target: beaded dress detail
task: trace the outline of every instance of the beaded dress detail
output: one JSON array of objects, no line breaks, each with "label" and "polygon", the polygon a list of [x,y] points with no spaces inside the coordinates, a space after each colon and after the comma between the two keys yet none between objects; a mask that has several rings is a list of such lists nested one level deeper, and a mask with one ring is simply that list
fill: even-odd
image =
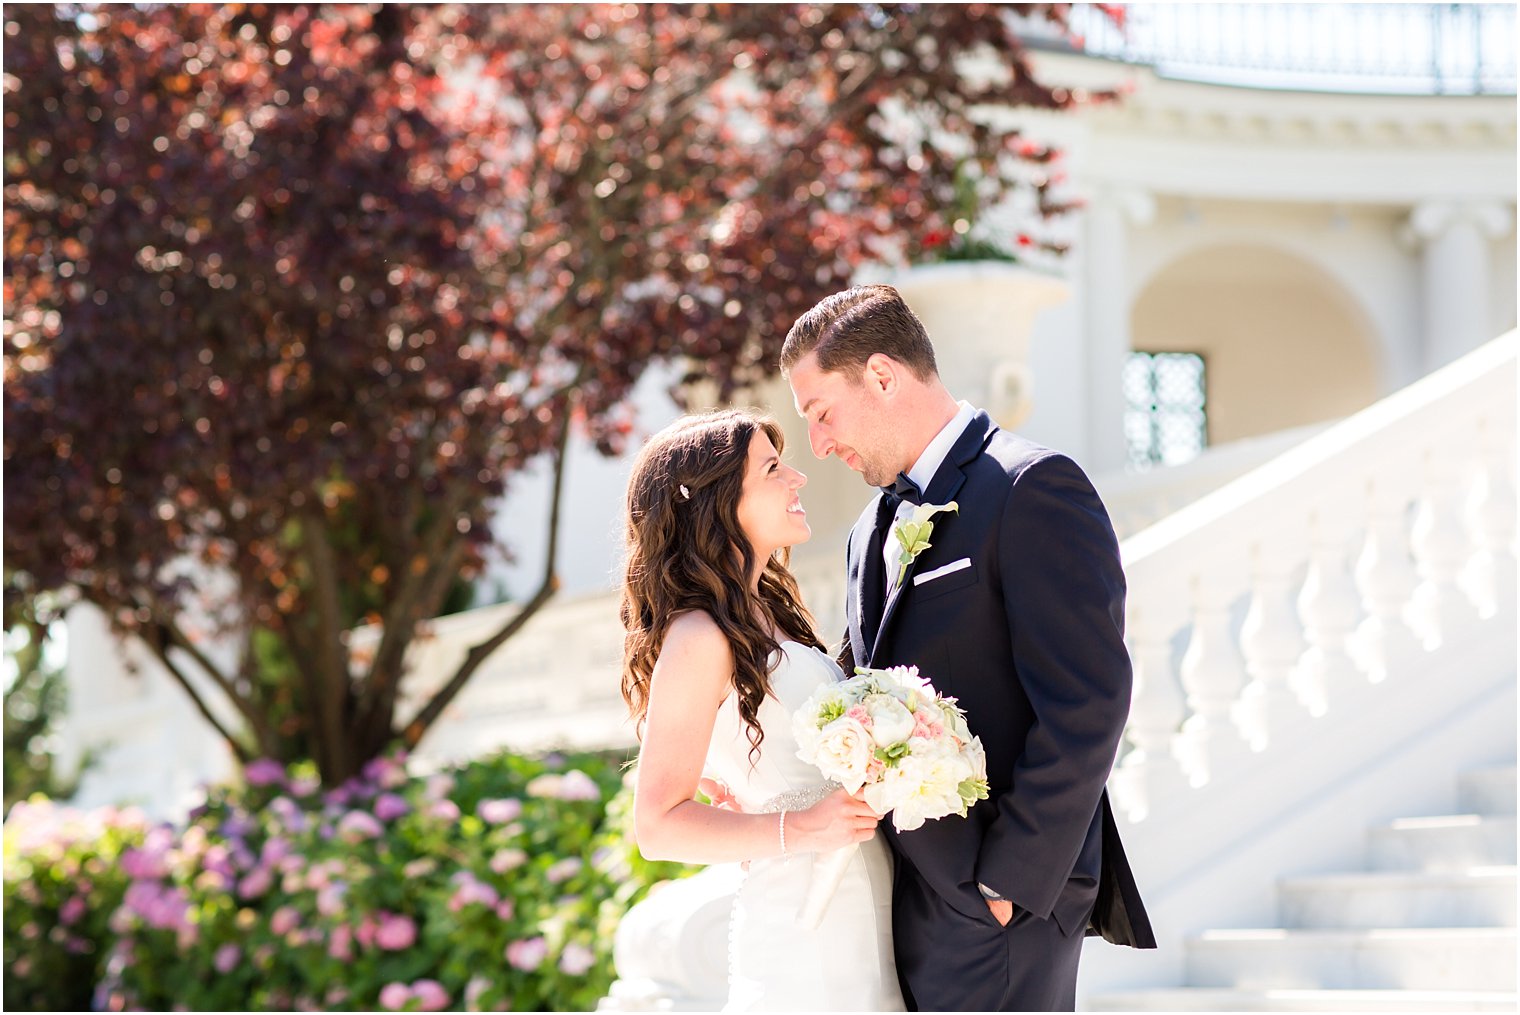
[{"label": "beaded dress detail", "polygon": [[[904,1011],[893,958],[891,930],[892,858],[881,831],[860,846],[816,931],[797,919],[812,875],[814,854],[800,853],[754,861],[737,895],[730,924],[729,959],[729,996],[725,1011],[783,1010]],[[782,657],[770,675],[771,691],[757,713],[765,736],[751,767],[750,742],[733,693],[720,706],[706,760],[706,774],[725,782],[744,812],[806,809],[837,786],[827,783],[815,767],[799,759],[791,718],[820,684],[844,679],[839,667],[822,652],[794,641],[781,641]]]}]

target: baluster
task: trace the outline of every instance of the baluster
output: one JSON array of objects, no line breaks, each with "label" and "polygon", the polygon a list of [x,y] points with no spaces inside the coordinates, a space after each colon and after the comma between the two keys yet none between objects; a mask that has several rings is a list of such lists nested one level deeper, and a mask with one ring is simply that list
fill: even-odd
[{"label": "baluster", "polygon": [[1508,430],[1488,418],[1480,423],[1479,445],[1482,470],[1468,507],[1468,516],[1478,549],[1463,574],[1465,588],[1478,607],[1481,617],[1513,617],[1515,613],[1516,569],[1515,543],[1516,494],[1511,472],[1513,457],[1512,424]]},{"label": "baluster", "polygon": [[1325,715],[1342,689],[1348,689],[1361,679],[1349,650],[1349,641],[1357,625],[1360,609],[1359,597],[1348,566],[1348,534],[1345,519],[1327,500],[1311,513],[1309,526],[1311,546],[1309,570],[1298,600],[1299,614],[1309,646],[1300,661],[1297,673],[1297,691],[1313,716]]},{"label": "baluster", "polygon": [[1417,583],[1410,547],[1408,509],[1412,497],[1404,483],[1375,477],[1371,483],[1368,495],[1368,531],[1356,564],[1355,577],[1367,615],[1357,630],[1354,643],[1372,682],[1382,681],[1399,662],[1422,656],[1421,644],[1405,617]]},{"label": "baluster", "polygon": [[1183,724],[1179,747],[1182,763],[1192,786],[1202,786],[1223,767],[1222,763],[1243,753],[1244,741],[1232,718],[1246,681],[1246,668],[1230,629],[1231,586],[1220,572],[1212,574],[1195,576],[1193,583],[1191,636],[1181,664],[1180,676],[1190,714]]},{"label": "baluster", "polygon": [[1412,532],[1412,542],[1418,575],[1422,579],[1416,590],[1412,607],[1412,617],[1426,649],[1433,649],[1445,641],[1454,641],[1474,617],[1474,612],[1459,585],[1459,578],[1471,552],[1471,543],[1462,518],[1463,503],[1468,490],[1461,461],[1454,461],[1450,454],[1427,449],[1424,456],[1422,496]]},{"label": "baluster", "polygon": [[1304,720],[1304,709],[1293,693],[1291,683],[1293,671],[1306,646],[1293,604],[1292,573],[1299,559],[1289,555],[1287,543],[1262,541],[1252,545],[1252,581],[1251,600],[1240,636],[1247,670],[1252,680],[1243,693],[1238,717],[1249,746],[1258,752],[1285,731]]},{"label": "baluster", "polygon": [[1128,620],[1133,671],[1132,702],[1126,735],[1132,746],[1114,774],[1114,802],[1133,822],[1143,821],[1154,805],[1185,790],[1187,783],[1173,750],[1173,742],[1185,715],[1184,698],[1172,670],[1169,628],[1150,619],[1131,602]]}]

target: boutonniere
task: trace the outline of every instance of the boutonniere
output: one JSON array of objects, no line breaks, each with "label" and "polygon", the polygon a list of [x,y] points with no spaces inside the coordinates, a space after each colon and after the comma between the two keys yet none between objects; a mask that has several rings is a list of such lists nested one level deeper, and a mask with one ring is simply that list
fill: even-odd
[{"label": "boutonniere", "polygon": [[943,505],[925,504],[916,505],[910,516],[897,523],[892,530],[901,548],[901,555],[895,584],[900,585],[911,562],[921,553],[932,545],[929,540],[934,528],[933,517],[942,512],[958,512],[958,504],[953,501]]}]

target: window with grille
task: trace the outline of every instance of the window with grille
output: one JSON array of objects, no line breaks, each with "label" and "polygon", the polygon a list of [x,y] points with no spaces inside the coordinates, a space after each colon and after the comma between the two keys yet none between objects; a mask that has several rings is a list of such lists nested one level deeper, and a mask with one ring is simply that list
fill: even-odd
[{"label": "window with grille", "polygon": [[1174,352],[1157,353],[1133,352],[1128,356],[1123,373],[1123,389],[1126,402],[1124,425],[1131,467],[1143,470],[1158,465],[1177,465],[1196,457],[1207,444],[1205,362],[1199,354]]}]

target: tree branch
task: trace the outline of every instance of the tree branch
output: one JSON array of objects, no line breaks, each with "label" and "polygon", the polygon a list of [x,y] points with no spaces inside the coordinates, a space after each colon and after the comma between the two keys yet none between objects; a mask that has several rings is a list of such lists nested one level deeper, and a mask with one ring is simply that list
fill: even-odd
[{"label": "tree branch", "polygon": [[302,530],[312,571],[317,624],[314,659],[314,698],[310,705],[314,710],[318,735],[314,745],[327,762],[321,766],[336,773],[347,766],[335,763],[344,741],[343,726],[344,707],[349,688],[348,667],[340,637],[343,631],[336,557],[328,536],[326,521],[319,508],[308,506],[301,513]]},{"label": "tree branch", "polygon": [[[231,748],[241,764],[247,764],[252,758],[251,753],[243,743],[230,732],[217,718],[187,676],[169,657],[170,645],[166,643],[165,635],[170,633],[167,624],[152,628],[152,637],[144,636],[143,640],[170,674],[180,685],[204,718]],[[176,647],[185,647],[176,642]]]},{"label": "tree branch", "polygon": [[568,412],[555,449],[555,462],[550,501],[550,511],[544,575],[537,592],[506,624],[488,639],[471,648],[460,668],[407,725],[402,734],[408,748],[413,748],[487,658],[501,645],[517,633],[558,591],[560,583],[557,573],[557,550],[563,488],[571,424]]},{"label": "tree branch", "polygon": [[[167,664],[167,648],[171,645],[185,651],[230,701],[251,727],[260,748],[267,754],[274,757],[276,750],[266,718],[244,697],[238,693],[233,684],[183,631],[172,617],[155,610],[158,628],[167,636],[169,645],[155,649]],[[221,726],[212,720],[220,731]],[[146,639],[151,646],[154,641]]]}]

